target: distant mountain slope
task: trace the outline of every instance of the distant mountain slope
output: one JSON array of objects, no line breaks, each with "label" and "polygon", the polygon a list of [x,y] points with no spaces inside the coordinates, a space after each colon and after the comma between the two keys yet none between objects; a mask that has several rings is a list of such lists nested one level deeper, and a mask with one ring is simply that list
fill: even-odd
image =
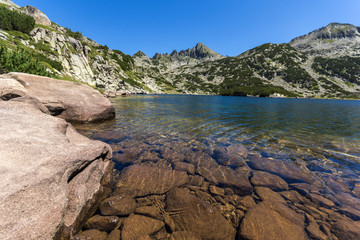
[{"label": "distant mountain slope", "polygon": [[[293,40],[290,44],[265,44],[245,52],[235,57],[215,58],[199,62],[189,61],[185,64],[171,55],[157,55],[152,59],[142,53],[133,55],[136,66],[135,70],[142,74],[144,80],[155,79],[159,86],[163,83],[165,91],[185,93],[208,94],[267,96],[284,96],[344,98],[359,98],[360,83],[359,78],[360,74],[359,59],[351,56],[357,56],[356,43],[358,39],[358,27],[346,24],[330,24],[329,26]],[[328,58],[331,56],[342,56],[338,58]],[[343,49],[354,49],[352,51]],[[330,43],[334,44],[332,48]]]},{"label": "distant mountain slope", "polygon": [[[79,33],[55,24],[42,11],[30,6],[20,7],[8,0],[0,0],[0,4],[13,11],[29,15],[35,19],[36,24],[27,32],[14,31],[14,29],[0,30],[0,50],[4,52],[0,57],[0,70],[4,72],[14,70],[43,74],[69,80],[78,81],[100,88],[113,91],[142,93],[147,92],[162,93],[213,94],[251,96],[270,96],[344,98],[359,98],[360,86],[360,28],[349,24],[332,23],[303,36],[295,38],[288,44],[265,44],[245,52],[235,57],[225,57],[201,43],[190,49],[161,54],[157,53],[152,59],[140,51],[132,56],[127,55],[118,50],[112,50],[105,46],[101,45]],[[26,59],[26,64],[18,61],[17,53]],[[8,50],[12,54],[5,54]],[[36,64],[29,63],[35,60]]]},{"label": "distant mountain slope", "polygon": [[295,38],[290,43],[294,48],[307,54],[311,56],[325,56],[329,57],[348,56],[360,56],[360,27],[348,24],[332,23],[324,27],[316,30],[306,35]]}]

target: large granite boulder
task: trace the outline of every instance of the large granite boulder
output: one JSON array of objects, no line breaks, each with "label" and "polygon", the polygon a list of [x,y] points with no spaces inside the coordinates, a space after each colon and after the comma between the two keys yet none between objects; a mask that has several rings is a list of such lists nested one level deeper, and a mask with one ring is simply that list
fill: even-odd
[{"label": "large granite boulder", "polygon": [[39,24],[47,26],[51,26],[51,22],[50,20],[43,12],[36,8],[32,6],[27,5],[22,9],[23,13],[24,13],[34,18],[37,25],[38,24]]},{"label": "large granite boulder", "polygon": [[[90,87],[85,85],[68,81],[59,80],[40,76],[22,73],[8,73],[0,76],[0,90],[2,85],[4,85],[4,95],[11,96],[11,92],[9,92],[10,86],[13,90],[15,95],[24,96],[25,93],[29,96],[36,98],[48,108],[52,115],[59,117],[72,122],[92,122],[99,121],[115,117],[115,111],[110,101],[97,91]],[[9,79],[15,80],[23,86],[23,88],[12,82]],[[5,89],[5,81],[7,86]]]},{"label": "large granite boulder", "polygon": [[0,239],[12,240],[19,239],[68,239],[76,233],[87,219],[94,213],[98,204],[105,196],[110,185],[112,164],[110,160],[112,151],[108,145],[99,141],[93,141],[81,135],[66,121],[43,113],[38,107],[25,102],[7,101],[0,101],[0,200]]}]

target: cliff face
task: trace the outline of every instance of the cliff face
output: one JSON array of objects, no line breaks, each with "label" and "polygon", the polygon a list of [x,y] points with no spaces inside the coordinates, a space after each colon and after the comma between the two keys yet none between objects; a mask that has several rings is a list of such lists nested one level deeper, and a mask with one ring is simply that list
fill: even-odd
[{"label": "cliff face", "polygon": [[143,93],[153,92],[158,93],[213,94],[265,96],[273,95],[282,96],[358,98],[360,89],[360,28],[349,24],[332,23],[327,26],[314,31],[306,35],[295,38],[288,44],[265,44],[248,51],[235,57],[225,57],[217,53],[200,42],[194,48],[162,54],[158,53],[151,58],[140,52],[130,56],[116,50],[112,50],[89,39],[78,32],[73,32],[50,21],[45,14],[33,7],[27,6],[22,8],[5,0],[1,2],[16,11],[21,11],[33,17],[38,24],[31,32],[29,37],[9,31],[0,31],[0,38],[11,46],[23,46],[45,56],[52,61],[49,67],[47,63],[47,71],[63,79],[69,79],[79,81],[103,89],[113,91]]}]

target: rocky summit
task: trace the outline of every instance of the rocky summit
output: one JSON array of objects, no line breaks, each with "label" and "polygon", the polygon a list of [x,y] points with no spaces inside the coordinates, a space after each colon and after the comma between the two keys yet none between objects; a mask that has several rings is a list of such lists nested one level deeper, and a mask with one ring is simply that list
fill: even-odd
[{"label": "rocky summit", "polygon": [[359,48],[360,38],[360,27],[348,24],[332,23],[324,27],[316,30],[306,35],[298,37],[294,39],[290,42],[290,45],[299,50],[315,56],[326,56],[331,57],[350,56],[354,57],[359,56],[360,52],[360,46]]},{"label": "rocky summit", "polygon": [[198,43],[196,46],[191,49],[183,50],[179,52],[175,50],[169,55],[168,53],[164,54],[162,54],[156,53],[152,59],[159,60],[162,58],[164,58],[172,62],[181,61],[188,62],[192,60],[194,62],[198,62],[208,60],[213,60],[218,59],[224,57],[218,53],[217,53],[206,46],[202,43]]}]

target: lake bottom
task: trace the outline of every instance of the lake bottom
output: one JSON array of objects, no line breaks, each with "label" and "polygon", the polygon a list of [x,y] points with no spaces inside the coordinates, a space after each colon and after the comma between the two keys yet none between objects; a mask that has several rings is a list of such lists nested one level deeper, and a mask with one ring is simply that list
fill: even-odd
[{"label": "lake bottom", "polygon": [[148,128],[146,132],[136,124],[144,125],[146,115],[141,121],[135,116],[136,121],[131,123],[132,127],[121,118],[115,121],[101,124],[76,126],[79,132],[93,139],[101,140],[110,144],[113,150],[113,160],[115,165],[113,190],[99,206],[94,216],[87,221],[81,233],[76,237],[96,236],[96,239],[151,239],[360,239],[360,187],[356,149],[352,142],[331,141],[332,146],[325,148],[320,144],[313,147],[290,139],[273,138],[265,142],[254,140],[254,137],[238,136],[239,141],[221,135],[206,137],[192,134],[188,131],[165,131],[161,128]]}]

